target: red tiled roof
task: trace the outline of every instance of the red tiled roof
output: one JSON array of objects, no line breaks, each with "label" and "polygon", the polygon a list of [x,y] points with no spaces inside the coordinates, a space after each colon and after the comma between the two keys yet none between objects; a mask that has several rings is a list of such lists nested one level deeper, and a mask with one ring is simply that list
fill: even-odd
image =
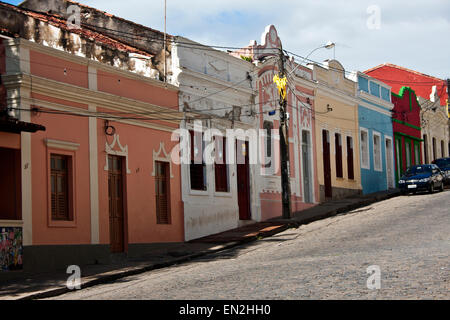
[{"label": "red tiled roof", "polygon": [[419,75],[433,79],[437,81],[445,81],[442,79],[440,79],[436,77],[432,76],[413,70],[403,67],[394,64],[388,63],[384,63],[372,68],[365,71],[363,72],[366,73],[367,73],[383,67],[390,67],[395,68],[401,70]]},{"label": "red tiled roof", "polygon": [[[87,38],[103,44],[115,49],[126,52],[139,54],[151,57],[152,55],[147,52],[138,49],[102,34],[93,30],[88,29],[84,27],[77,29],[72,29],[68,27],[66,19],[62,17],[55,15],[40,13],[30,10],[19,7],[6,3],[0,2],[0,6],[5,7],[9,9],[39,20],[71,33],[77,34],[85,38]],[[9,30],[4,30],[3,27],[0,31],[5,33],[9,33]]]}]

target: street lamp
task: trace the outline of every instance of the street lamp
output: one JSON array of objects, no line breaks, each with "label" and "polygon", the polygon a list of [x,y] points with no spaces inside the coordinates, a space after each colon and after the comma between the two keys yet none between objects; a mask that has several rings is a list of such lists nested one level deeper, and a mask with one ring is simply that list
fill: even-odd
[{"label": "street lamp", "polygon": [[303,61],[294,68],[289,74],[290,75],[292,75],[300,65],[301,65],[316,51],[323,48],[327,49],[331,49],[335,48],[336,44],[333,42],[329,41],[327,44],[320,46],[311,51],[303,60]]}]

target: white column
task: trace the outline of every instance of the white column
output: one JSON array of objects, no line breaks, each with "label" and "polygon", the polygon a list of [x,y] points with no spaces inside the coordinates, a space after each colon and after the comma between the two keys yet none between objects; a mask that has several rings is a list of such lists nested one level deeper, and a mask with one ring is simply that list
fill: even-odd
[{"label": "white column", "polygon": [[[100,244],[99,233],[99,207],[98,164],[98,151],[97,128],[97,118],[93,117],[89,117],[89,155],[90,177],[90,199],[91,221],[91,244]],[[89,89],[97,92],[97,69],[89,66],[88,69]],[[95,105],[89,105],[89,112],[96,112],[97,109]]]},{"label": "white column", "polygon": [[[31,138],[31,133],[21,133],[21,169],[22,173],[21,177],[22,189],[22,210],[23,230],[23,246],[29,246],[33,244],[32,237],[33,232],[32,227],[32,161]],[[26,74],[30,74],[30,54],[29,49],[22,46],[18,47],[20,60],[19,64],[21,73]],[[20,107],[23,109],[30,109],[30,99],[31,93],[29,89],[20,88]],[[31,122],[31,113],[27,111],[20,111],[20,121]]]}]

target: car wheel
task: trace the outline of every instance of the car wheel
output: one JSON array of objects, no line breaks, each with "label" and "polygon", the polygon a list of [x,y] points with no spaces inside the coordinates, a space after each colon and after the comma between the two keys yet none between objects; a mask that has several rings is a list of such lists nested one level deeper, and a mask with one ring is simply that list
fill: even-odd
[{"label": "car wheel", "polygon": [[434,193],[435,189],[434,191],[434,185],[432,182],[429,189],[429,191],[431,194]]},{"label": "car wheel", "polygon": [[440,192],[444,192],[445,187],[444,189],[444,183],[441,183]]}]

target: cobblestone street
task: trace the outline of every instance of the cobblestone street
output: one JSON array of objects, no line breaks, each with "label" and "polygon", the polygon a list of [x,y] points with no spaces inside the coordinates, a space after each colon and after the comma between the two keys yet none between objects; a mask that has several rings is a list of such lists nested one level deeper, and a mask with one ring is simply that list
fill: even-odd
[{"label": "cobblestone street", "polygon": [[[250,244],[202,258],[189,263],[122,279],[116,282],[97,286],[57,297],[55,299],[245,299],[450,299],[450,191],[441,193],[404,196],[377,203],[348,214],[312,223]],[[371,290],[367,289],[367,267],[377,265],[381,270],[381,290]]]}]

